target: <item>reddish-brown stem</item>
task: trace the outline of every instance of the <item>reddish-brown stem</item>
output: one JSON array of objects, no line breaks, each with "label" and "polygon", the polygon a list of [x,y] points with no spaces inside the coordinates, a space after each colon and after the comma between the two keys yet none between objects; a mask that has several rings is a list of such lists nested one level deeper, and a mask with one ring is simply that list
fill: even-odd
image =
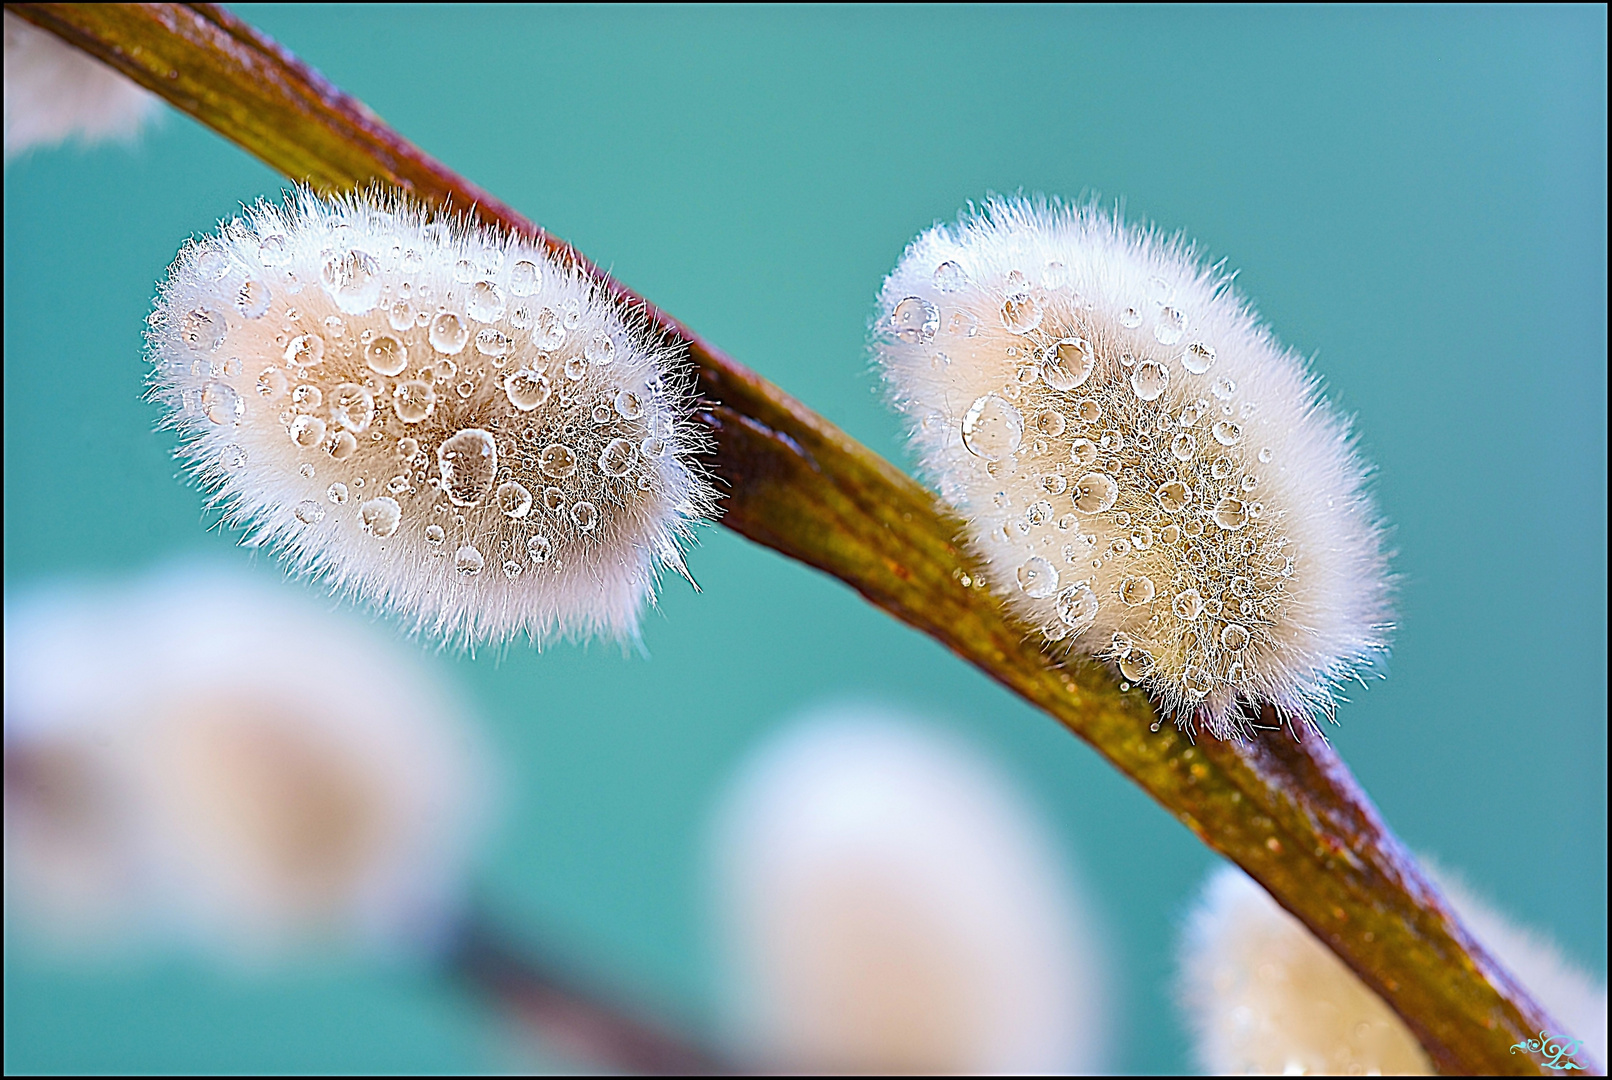
[{"label": "reddish-brown stem", "polygon": [[482,221],[533,237],[585,269],[621,301],[643,305],[657,325],[686,344],[707,404],[699,416],[716,438],[711,469],[725,489],[722,524],[760,543],[833,575],[894,616],[933,637],[1087,741],[1216,851],[1243,867],[1385,999],[1408,1024],[1441,1072],[1521,1074],[1545,1071],[1531,1057],[1509,1049],[1544,1028],[1559,1032],[1542,1008],[1481,949],[1383,822],[1330,745],[1314,731],[1242,742],[1190,741],[1173,730],[1152,731],[1153,712],[1142,694],[1122,692],[1103,667],[1078,658],[1056,667],[983,587],[978,565],[960,541],[965,525],[911,479],[786,393],[732,359],[510,208],[432,159],[265,35],[214,5],[7,4],[8,8],[103,60],[294,180],[326,192],[382,183],[404,188],[431,205],[472,210]]}]

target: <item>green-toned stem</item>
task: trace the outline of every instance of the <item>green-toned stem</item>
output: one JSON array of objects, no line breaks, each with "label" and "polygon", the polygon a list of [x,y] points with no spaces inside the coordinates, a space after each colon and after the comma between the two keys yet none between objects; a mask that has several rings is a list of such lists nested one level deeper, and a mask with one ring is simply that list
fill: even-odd
[{"label": "green-toned stem", "polygon": [[[1103,667],[1077,658],[1057,668],[984,588],[977,562],[959,542],[965,526],[911,479],[778,388],[734,361],[650,304],[650,317],[687,344],[707,405],[700,415],[716,437],[713,471],[726,489],[723,525],[846,582],[876,605],[939,641],[1088,741],[1215,850],[1242,866],[1393,1006],[1444,1072],[1523,1074],[1543,1071],[1530,1057],[1509,1048],[1543,1028],[1559,1032],[1543,1010],[1482,951],[1382,821],[1329,744],[1313,731],[1240,742],[1192,742],[1173,730],[1152,731],[1153,713],[1141,693],[1121,691]],[[430,158],[269,38],[214,5],[6,5],[106,62],[294,180],[322,190],[348,190],[378,181],[402,187],[432,205],[471,209],[483,220],[539,239],[581,265],[624,301],[641,299],[510,208]]]}]

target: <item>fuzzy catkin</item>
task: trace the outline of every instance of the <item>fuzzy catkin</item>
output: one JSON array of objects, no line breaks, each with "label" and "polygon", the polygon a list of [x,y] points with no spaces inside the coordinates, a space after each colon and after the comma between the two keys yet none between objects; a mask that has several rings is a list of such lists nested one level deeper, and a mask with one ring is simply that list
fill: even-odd
[{"label": "fuzzy catkin", "polygon": [[158,99],[123,75],[50,33],[7,11],[3,15],[4,43],[4,155],[6,159],[36,146],[48,146],[75,136],[85,142],[132,138],[157,111]]},{"label": "fuzzy catkin", "polygon": [[689,378],[676,352],[643,319],[531,241],[429,213],[400,195],[370,194],[326,201],[302,191],[283,208],[263,203],[180,253],[159,296],[147,336],[154,367],[152,390],[182,434],[184,456],[234,519],[253,525],[255,539],[282,548],[298,568],[326,573],[335,585],[412,616],[419,628],[470,643],[525,633],[538,641],[559,634],[631,637],[660,565],[684,572],[680,544],[711,506],[709,487],[691,456],[702,444],[690,416]]},{"label": "fuzzy catkin", "polygon": [[1042,1073],[1099,1071],[1103,1066],[1109,986],[1092,914],[1072,887],[1053,842],[1019,794],[977,751],[926,726],[873,708],[842,707],[819,714],[770,742],[737,776],[713,829],[713,866],[731,1026],[746,1059],[782,1071],[866,1073]]},{"label": "fuzzy catkin", "polygon": [[[1182,941],[1178,995],[1194,1035],[1196,1056],[1203,1071],[1214,1074],[1431,1075],[1435,1071],[1420,1044],[1396,1014],[1301,923],[1240,870],[1223,866],[1209,877]],[[1607,1024],[1607,990],[1574,966],[1544,937],[1519,927],[1481,902],[1448,873],[1428,866],[1452,906],[1481,942],[1568,1031],[1550,1033],[1558,1039],[1581,1038],[1590,1058],[1605,1061]]]},{"label": "fuzzy catkin", "polygon": [[1128,226],[1099,209],[997,199],[955,225],[941,224],[915,239],[882,287],[875,330],[875,353],[925,472],[969,523],[969,539],[986,564],[988,583],[1057,650],[1078,649],[1115,664],[1121,677],[1148,690],[1165,714],[1184,726],[1197,719],[1219,736],[1242,730],[1238,699],[1273,703],[1291,719],[1333,709],[1337,685],[1386,648],[1388,578],[1377,523],[1346,423],[1329,410],[1301,359],[1276,343],[1219,268],[1204,268],[1189,244]]},{"label": "fuzzy catkin", "polygon": [[215,567],[186,565],[138,579],[36,587],[7,602],[4,639],[5,845],[8,895],[36,926],[64,945],[193,945],[212,955],[260,958],[353,940],[385,951],[426,952],[440,946],[460,919],[465,871],[493,787],[485,756],[458,700],[424,663],[296,589]]}]

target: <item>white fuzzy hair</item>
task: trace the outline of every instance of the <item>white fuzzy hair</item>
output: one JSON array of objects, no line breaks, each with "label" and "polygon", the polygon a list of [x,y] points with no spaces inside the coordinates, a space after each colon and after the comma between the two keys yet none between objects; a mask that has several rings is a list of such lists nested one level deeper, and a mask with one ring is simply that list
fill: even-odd
[{"label": "white fuzzy hair", "polygon": [[43,587],[7,607],[4,624],[7,894],[63,943],[189,942],[223,954],[258,959],[282,949],[354,939],[372,947],[426,949],[438,944],[457,916],[464,868],[488,799],[487,761],[459,705],[414,661],[316,601],[220,568],[177,567],[130,583]]},{"label": "white fuzzy hair", "polygon": [[1006,779],[967,745],[884,711],[853,706],[820,712],[773,740],[741,769],[716,819],[712,845],[719,942],[724,948],[727,1011],[734,1035],[752,1061],[793,1071],[988,1073],[1090,1071],[1102,1068],[1108,986],[1089,915],[1078,900],[1053,843]]},{"label": "white fuzzy hair", "polygon": [[[1179,996],[1193,1030],[1199,1066],[1212,1074],[1433,1074],[1432,1064],[1413,1035],[1393,1011],[1309,931],[1240,870],[1224,865],[1209,877],[1182,944]],[[1448,873],[1428,867],[1457,913],[1482,943],[1568,1031],[1550,1034],[1581,1039],[1591,1058],[1606,1061],[1607,990],[1565,960],[1557,948],[1542,935],[1518,927],[1480,901]]]},{"label": "white fuzzy hair", "polygon": [[7,11],[4,15],[4,155],[7,160],[31,147],[55,144],[73,136],[87,142],[108,139],[132,139],[157,109],[158,99],[126,77],[92,57]]},{"label": "white fuzzy hair", "polygon": [[874,348],[896,404],[906,416],[921,467],[969,523],[969,541],[987,565],[990,585],[1048,641],[1111,661],[1183,727],[1197,717],[1219,736],[1242,730],[1237,699],[1274,703],[1289,719],[1333,710],[1338,684],[1386,648],[1388,579],[1380,532],[1346,423],[1329,409],[1301,358],[1277,344],[1220,267],[1205,267],[1186,241],[1132,226],[1097,207],[996,198],[955,224],[939,224],[913,241],[881,289]]},{"label": "white fuzzy hair", "polygon": [[183,454],[218,502],[300,569],[325,574],[333,586],[411,616],[417,628],[468,644],[526,633],[536,642],[560,634],[632,637],[660,566],[684,572],[680,544],[713,503],[708,484],[691,457],[703,444],[691,416],[691,378],[675,348],[650,328],[641,310],[628,310],[531,241],[429,213],[402,195],[373,193],[324,201],[303,190],[282,207],[262,203],[179,253],[149,323],[153,392],[184,437]]}]

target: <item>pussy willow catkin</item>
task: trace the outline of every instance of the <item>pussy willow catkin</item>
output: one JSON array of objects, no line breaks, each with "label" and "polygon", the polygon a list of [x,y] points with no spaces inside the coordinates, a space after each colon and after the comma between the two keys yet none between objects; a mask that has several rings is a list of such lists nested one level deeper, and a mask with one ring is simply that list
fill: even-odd
[{"label": "pussy willow catkin", "polygon": [[999,199],[955,225],[938,225],[915,240],[882,287],[875,350],[925,471],[966,519],[993,588],[1055,648],[1081,650],[1110,661],[1182,725],[1199,718],[1218,735],[1236,730],[1238,699],[1271,702],[1293,717],[1333,708],[1337,683],[1385,647],[1388,589],[1380,533],[1346,423],[1329,409],[1301,359],[1276,343],[1219,268],[1204,268],[1187,244],[1132,227],[1102,211]]},{"label": "pussy willow catkin", "polygon": [[660,566],[683,570],[680,543],[711,504],[709,488],[690,456],[701,444],[690,423],[690,380],[676,352],[645,321],[530,241],[431,214],[397,194],[324,200],[303,192],[281,207],[261,203],[179,254],[149,324],[154,393],[184,436],[183,453],[220,503],[303,569],[325,572],[336,585],[409,615],[430,632],[467,641],[570,633],[630,636]]}]

